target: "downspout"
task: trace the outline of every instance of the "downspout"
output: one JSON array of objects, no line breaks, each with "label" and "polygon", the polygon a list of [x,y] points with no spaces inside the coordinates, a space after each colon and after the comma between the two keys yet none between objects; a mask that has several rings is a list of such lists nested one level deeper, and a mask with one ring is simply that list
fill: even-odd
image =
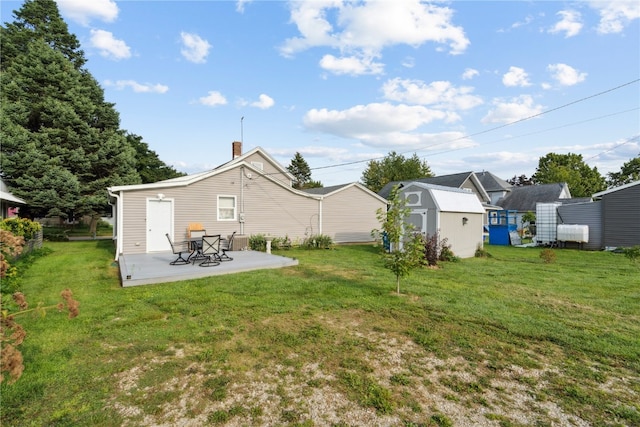
[{"label": "downspout", "polygon": [[323,198],[322,196],[319,200],[319,208],[318,221],[318,225],[319,235],[322,235],[323,233]]},{"label": "downspout", "polygon": [[115,225],[113,232],[113,237],[116,241],[116,248],[115,261],[118,261],[119,255],[122,251],[123,246],[122,235],[123,226],[122,221],[123,214],[122,213],[123,210],[121,206],[121,198],[120,194],[114,193],[108,189],[108,192],[110,196],[116,199],[115,208],[116,212]]}]

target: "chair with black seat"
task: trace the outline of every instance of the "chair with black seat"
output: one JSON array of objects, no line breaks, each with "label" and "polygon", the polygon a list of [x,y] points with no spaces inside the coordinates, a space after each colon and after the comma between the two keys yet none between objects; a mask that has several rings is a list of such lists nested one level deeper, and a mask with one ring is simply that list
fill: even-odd
[{"label": "chair with black seat", "polygon": [[190,242],[187,241],[177,242],[174,243],[168,233],[165,234],[170,244],[173,254],[178,255],[178,256],[174,261],[170,262],[170,265],[183,265],[191,263],[188,259],[188,256],[186,260],[183,256],[183,253],[189,253],[190,257],[192,253]]},{"label": "chair with black seat", "polygon": [[219,265],[221,260],[220,253],[220,245],[221,235],[212,235],[210,236],[203,236],[202,241],[202,248],[201,252],[203,257],[204,257],[204,261],[199,264],[200,266],[205,267],[215,266]]},{"label": "chair with black seat", "polygon": [[227,253],[227,252],[232,251],[233,245],[233,240],[236,233],[235,231],[227,238],[229,239],[223,239],[220,246],[221,252],[220,260],[223,261],[229,261],[234,260]]}]

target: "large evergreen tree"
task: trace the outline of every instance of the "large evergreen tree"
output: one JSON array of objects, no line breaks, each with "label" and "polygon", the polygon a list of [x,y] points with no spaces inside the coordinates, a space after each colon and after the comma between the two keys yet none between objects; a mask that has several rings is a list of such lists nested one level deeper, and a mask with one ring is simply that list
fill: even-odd
[{"label": "large evergreen tree", "polygon": [[143,142],[142,137],[134,134],[127,134],[127,139],[129,143],[136,151],[136,169],[141,178],[142,183],[151,183],[186,175],[177,171],[172,167],[167,165],[160,160],[156,152],[150,149],[147,143]]},{"label": "large evergreen tree", "polygon": [[294,188],[301,189],[322,187],[322,184],[318,181],[313,181],[311,178],[311,170],[307,162],[299,152],[296,152],[290,164],[287,168],[290,173],[295,176]]},{"label": "large evergreen tree", "polygon": [[16,21],[0,31],[3,54],[3,61],[0,75],[2,111],[0,133],[2,148],[0,163],[2,176],[15,194],[26,201],[28,214],[38,217],[47,216],[75,217],[86,214],[96,218],[108,208],[106,186],[133,184],[141,181],[136,169],[136,151],[129,143],[124,131],[119,129],[119,116],[113,105],[104,101],[104,93],[96,81],[82,66],[85,61],[76,38],[68,33],[66,24],[61,19],[55,2],[51,0],[27,0],[20,11],[15,12]]},{"label": "large evergreen tree", "polygon": [[597,192],[604,190],[606,187],[605,178],[598,172],[597,167],[590,168],[583,160],[582,155],[570,153],[564,154],[548,153],[547,155],[540,158],[538,167],[532,178],[537,184],[544,184],[564,182],[568,184],[572,197],[588,197]]},{"label": "large evergreen tree", "polygon": [[361,179],[363,184],[372,191],[378,193],[388,182],[407,180],[434,176],[427,162],[420,159],[415,152],[410,158],[405,158],[404,156],[393,151],[391,152],[381,160],[373,160],[369,161]]}]

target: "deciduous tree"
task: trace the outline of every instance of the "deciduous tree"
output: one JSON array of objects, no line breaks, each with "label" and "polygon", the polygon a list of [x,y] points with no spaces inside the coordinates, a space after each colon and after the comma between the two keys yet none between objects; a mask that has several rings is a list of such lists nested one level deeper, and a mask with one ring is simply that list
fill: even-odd
[{"label": "deciduous tree", "polygon": [[607,185],[611,188],[615,187],[639,180],[640,180],[640,155],[624,163],[621,167],[620,172],[612,172],[608,173]]},{"label": "deciduous tree", "polygon": [[361,179],[362,183],[373,192],[379,192],[384,186],[390,182],[429,177],[434,176],[430,169],[427,162],[421,160],[415,153],[409,158],[405,158],[404,156],[393,151],[380,160],[372,160],[368,162],[367,167],[363,172]]},{"label": "deciduous tree", "polygon": [[[389,199],[388,209],[379,208],[377,212],[377,218],[381,225],[381,229],[371,231],[375,238],[384,244],[381,245],[385,266],[395,274],[397,293],[400,294],[400,279],[410,274],[412,270],[421,265],[424,247],[422,237],[419,233],[414,233],[413,226],[406,221],[411,210],[406,205],[406,201],[401,195],[397,186],[392,189]],[[385,246],[385,241],[389,245],[388,250]]]},{"label": "deciduous tree", "polygon": [[606,189],[606,183],[604,177],[598,172],[597,167],[590,168],[583,160],[582,155],[570,153],[564,154],[549,153],[539,159],[539,164],[535,174],[531,177],[539,184],[543,184],[564,182],[568,184],[572,197],[589,197],[593,194]]}]

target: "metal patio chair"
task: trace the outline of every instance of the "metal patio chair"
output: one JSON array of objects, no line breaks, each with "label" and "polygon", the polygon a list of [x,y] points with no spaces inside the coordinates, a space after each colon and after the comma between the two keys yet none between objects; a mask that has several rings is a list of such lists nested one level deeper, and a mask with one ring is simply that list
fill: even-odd
[{"label": "metal patio chair", "polygon": [[230,236],[228,239],[223,239],[221,242],[220,248],[222,253],[220,256],[220,260],[223,261],[229,261],[234,260],[227,253],[228,251],[232,251],[233,245],[233,240],[236,233],[235,230]]},{"label": "metal patio chair", "polygon": [[[174,261],[170,262],[170,265],[181,265],[190,264],[190,261],[188,260],[192,253],[190,242],[186,241],[178,242],[173,242],[168,233],[165,234],[170,244],[173,254],[178,255],[178,256]],[[183,253],[189,253],[189,257],[188,256],[186,260],[183,256]]]},{"label": "metal patio chair", "polygon": [[188,240],[190,241],[191,246],[194,252],[190,255],[189,260],[194,262],[199,259],[203,259],[204,257],[202,254],[202,237],[206,235],[206,230],[189,230],[189,236]]},{"label": "metal patio chair", "polygon": [[220,253],[220,247],[221,235],[212,235],[210,236],[203,236],[202,241],[202,255],[205,259],[198,265],[205,267],[215,266],[219,265],[221,260]]}]

